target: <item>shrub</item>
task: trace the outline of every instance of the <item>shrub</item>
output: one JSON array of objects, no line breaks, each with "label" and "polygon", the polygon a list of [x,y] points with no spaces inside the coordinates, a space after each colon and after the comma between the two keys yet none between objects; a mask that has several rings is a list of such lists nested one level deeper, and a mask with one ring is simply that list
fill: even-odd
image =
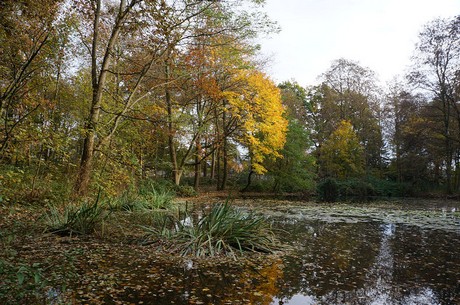
[{"label": "shrub", "polygon": [[190,215],[186,212],[180,219],[176,219],[170,229],[164,227],[160,230],[145,227],[146,231],[152,234],[160,234],[164,237],[171,239],[182,255],[208,256],[225,255],[236,255],[236,253],[251,252],[259,252],[270,253],[280,249],[280,245],[275,236],[272,228],[263,218],[247,215],[225,203],[213,206],[209,213],[206,214],[194,224]]},{"label": "shrub", "polygon": [[196,197],[198,194],[194,188],[192,186],[188,185],[178,185],[180,186],[176,186],[176,191],[177,195],[184,197]]},{"label": "shrub", "polygon": [[320,201],[333,202],[337,201],[339,194],[339,185],[337,181],[333,178],[326,178],[325,180],[321,181],[318,185],[317,190]]},{"label": "shrub", "polygon": [[360,201],[364,201],[377,194],[372,184],[360,179],[348,179],[338,183],[339,188],[339,197],[342,199],[354,199]]}]

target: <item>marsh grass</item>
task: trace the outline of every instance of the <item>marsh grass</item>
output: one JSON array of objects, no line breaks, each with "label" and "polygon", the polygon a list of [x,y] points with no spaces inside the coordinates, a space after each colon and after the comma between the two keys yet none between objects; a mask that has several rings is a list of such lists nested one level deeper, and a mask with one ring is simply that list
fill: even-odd
[{"label": "marsh grass", "polygon": [[112,202],[110,207],[113,209],[129,211],[133,212],[136,211],[152,211],[161,209],[166,210],[174,208],[174,204],[173,200],[176,194],[171,189],[164,185],[163,185],[150,180],[144,182],[136,189],[130,188]]},{"label": "marsh grass", "polygon": [[247,252],[253,252],[272,253],[282,248],[274,233],[273,229],[263,218],[250,215],[232,207],[227,203],[214,205],[210,211],[194,221],[192,216],[187,211],[182,213],[176,218],[165,218],[163,225],[160,229],[149,227],[143,227],[152,236],[161,236],[171,241],[174,248],[183,255],[206,256],[229,255],[233,256]]},{"label": "marsh grass", "polygon": [[86,201],[79,205],[69,204],[61,208],[55,206],[51,206],[48,212],[45,213],[44,218],[44,222],[46,227],[46,231],[63,236],[74,235],[83,235],[93,233],[99,225],[101,225],[108,215],[101,205],[99,203],[100,193],[93,204]]}]

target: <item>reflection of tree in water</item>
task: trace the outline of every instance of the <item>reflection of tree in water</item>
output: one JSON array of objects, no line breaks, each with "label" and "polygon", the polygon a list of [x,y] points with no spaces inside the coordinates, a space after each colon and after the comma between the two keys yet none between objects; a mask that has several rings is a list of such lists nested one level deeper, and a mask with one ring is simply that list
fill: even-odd
[{"label": "reflection of tree in water", "polygon": [[[401,287],[401,293],[403,298],[410,299],[420,298],[420,295],[430,297],[438,303],[443,304],[460,304],[460,285],[459,281],[460,267],[460,257],[457,250],[460,249],[460,241],[458,233],[453,233],[436,230],[425,230],[415,227],[406,227],[402,230],[396,230],[395,238],[391,241],[394,254],[395,268],[393,280],[395,286]],[[428,303],[417,302],[420,304],[432,304]]]},{"label": "reflection of tree in water", "polygon": [[154,304],[221,304],[240,304],[269,305],[278,291],[276,283],[282,275],[282,263],[280,259],[272,258],[267,258],[263,261],[247,262],[249,261],[235,262],[230,262],[222,264],[212,264],[208,266],[201,266],[196,269],[192,269],[179,272],[183,274],[176,274],[174,278],[183,278],[184,287],[175,287],[173,282],[172,293],[160,300],[156,299]]},{"label": "reflection of tree in water", "polygon": [[[84,268],[88,273],[82,275],[81,295],[77,295],[77,303],[136,304],[153,304],[157,305],[174,304],[240,304],[269,305],[278,291],[276,283],[282,275],[282,261],[275,256],[252,257],[248,259],[235,259],[224,257],[211,258],[204,260],[186,260],[160,256],[152,260],[146,260],[139,252],[133,257],[129,250],[119,256],[113,261],[109,253],[103,256],[108,258],[97,262],[97,266],[93,264],[91,268]],[[105,278],[106,273],[111,278]]]},{"label": "reflection of tree in water", "polygon": [[[460,273],[460,259],[455,250],[460,248],[460,241],[457,234],[431,230],[427,231],[415,227],[399,226],[391,224],[366,223],[350,224],[318,223],[310,228],[311,222],[297,241],[304,240],[305,250],[286,260],[285,281],[274,304],[418,304],[460,304],[460,285],[457,278]],[[298,301],[302,296],[304,301]]]},{"label": "reflection of tree in water", "polygon": [[[289,299],[296,294],[314,295],[319,299],[324,296],[332,297],[343,302],[340,291],[353,291],[358,287],[363,286],[366,279],[366,271],[370,269],[374,262],[380,237],[378,225],[370,223],[356,223],[352,224],[338,223],[324,223],[320,222],[310,223],[306,222],[301,225],[306,229],[302,235],[297,235],[297,242],[304,239],[305,252],[300,252],[295,256],[287,259],[284,278],[285,282],[282,288],[282,292],[279,296],[280,299]],[[294,226],[302,226],[298,223]]]}]

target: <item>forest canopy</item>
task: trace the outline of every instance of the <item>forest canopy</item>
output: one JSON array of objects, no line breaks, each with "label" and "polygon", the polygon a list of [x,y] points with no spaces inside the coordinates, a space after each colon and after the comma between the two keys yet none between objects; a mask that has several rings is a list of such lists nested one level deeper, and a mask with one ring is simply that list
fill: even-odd
[{"label": "forest canopy", "polygon": [[293,80],[276,85],[264,71],[267,61],[261,57],[256,40],[259,35],[276,33],[279,29],[263,12],[263,1],[247,0],[209,1],[187,0],[174,1],[128,0],[111,1],[101,0],[81,1],[47,0],[41,2],[5,0],[0,5],[0,201],[37,201],[86,196],[101,190],[109,196],[115,196],[146,179],[165,179],[178,186],[211,187],[220,190],[230,188],[311,194],[326,181],[346,185],[350,195],[356,195],[356,188],[368,195],[406,196],[438,191],[453,193],[460,189],[460,17],[432,20],[421,29],[410,73],[386,87],[381,86],[373,71],[356,61],[341,58],[332,62],[330,68],[320,76],[320,83],[303,87]]}]

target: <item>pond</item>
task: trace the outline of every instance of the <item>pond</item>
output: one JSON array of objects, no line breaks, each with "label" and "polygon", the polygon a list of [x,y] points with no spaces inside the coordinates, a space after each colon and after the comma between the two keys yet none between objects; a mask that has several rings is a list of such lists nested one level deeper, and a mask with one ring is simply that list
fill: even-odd
[{"label": "pond", "polygon": [[[222,258],[202,261],[147,255],[145,250],[138,260],[111,262],[110,253],[97,249],[104,260],[92,263],[88,257],[86,270],[106,270],[107,278],[83,277],[78,293],[83,296],[80,301],[114,304],[247,304],[274,305],[337,304],[460,304],[460,203],[451,201],[423,202],[399,202],[367,204],[327,204],[301,203],[282,201],[272,202],[247,200],[237,204],[240,208],[265,217],[278,229],[280,239],[291,245],[293,250],[286,255],[277,255],[242,261]],[[123,247],[128,259],[136,250]]]}]

